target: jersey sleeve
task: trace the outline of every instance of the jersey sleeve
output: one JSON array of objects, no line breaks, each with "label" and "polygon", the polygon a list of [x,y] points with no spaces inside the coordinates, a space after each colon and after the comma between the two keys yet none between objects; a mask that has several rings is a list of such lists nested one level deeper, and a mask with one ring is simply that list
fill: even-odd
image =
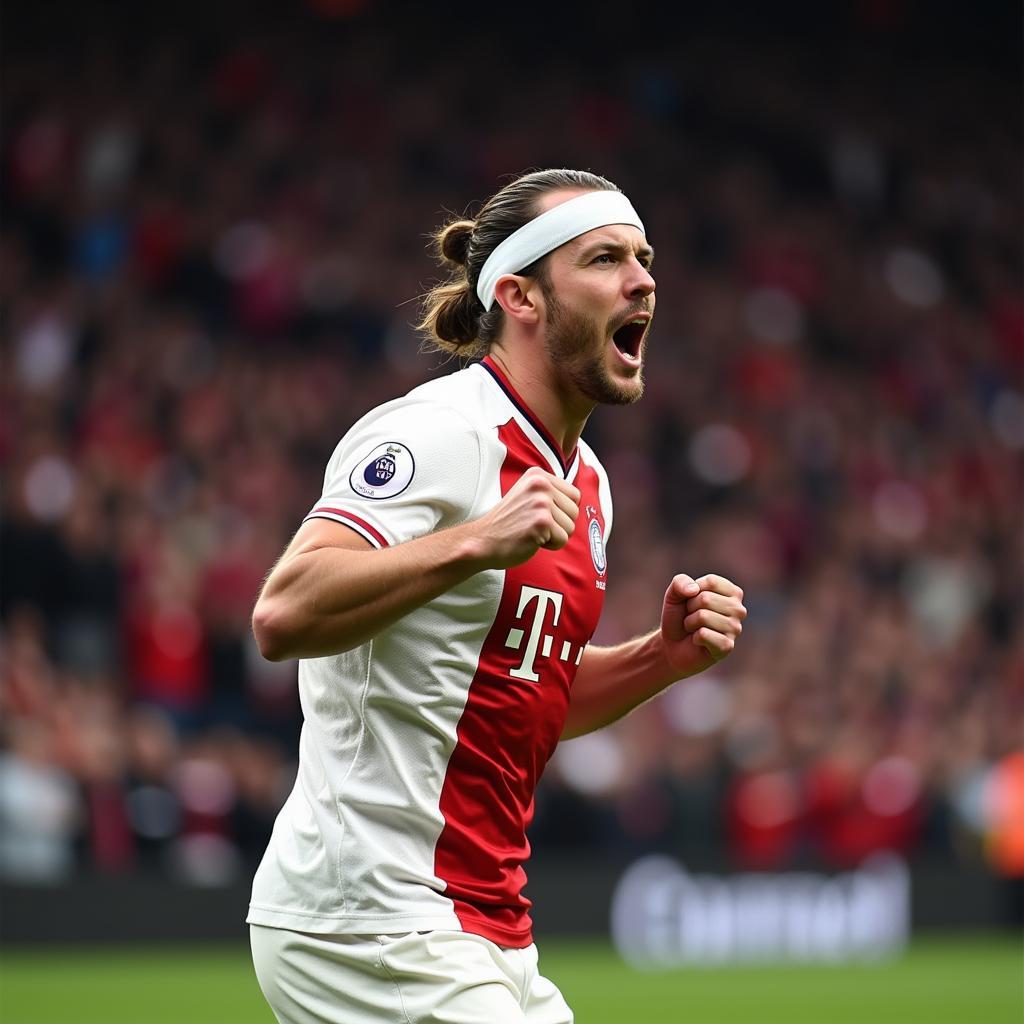
[{"label": "jersey sleeve", "polygon": [[480,479],[481,445],[475,428],[457,410],[435,402],[400,399],[376,409],[354,425],[337,446],[328,464],[321,498],[305,518],[329,518],[352,528],[377,548],[398,544],[466,520],[472,512]]}]

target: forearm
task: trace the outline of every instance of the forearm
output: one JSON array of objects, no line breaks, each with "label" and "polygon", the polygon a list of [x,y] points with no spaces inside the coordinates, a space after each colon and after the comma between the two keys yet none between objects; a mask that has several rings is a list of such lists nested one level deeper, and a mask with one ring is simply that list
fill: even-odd
[{"label": "forearm", "polygon": [[365,538],[339,524],[316,518],[305,521],[267,580],[253,613],[253,631],[261,653],[270,660],[338,654],[364,643],[412,611],[479,572],[522,564],[540,549],[559,550],[566,546],[578,513],[579,491],[536,466],[529,468],[493,508],[478,519],[377,551]]},{"label": "forearm", "polygon": [[569,709],[562,740],[590,732],[609,724],[659,693],[682,676],[666,660],[659,631],[655,631],[613,647],[587,647],[572,686]]},{"label": "forearm", "polygon": [[253,613],[253,630],[262,653],[271,660],[332,655],[359,646],[419,606],[425,604],[487,566],[480,558],[479,544],[473,533],[461,526],[381,550],[313,546],[288,553],[270,575]]}]

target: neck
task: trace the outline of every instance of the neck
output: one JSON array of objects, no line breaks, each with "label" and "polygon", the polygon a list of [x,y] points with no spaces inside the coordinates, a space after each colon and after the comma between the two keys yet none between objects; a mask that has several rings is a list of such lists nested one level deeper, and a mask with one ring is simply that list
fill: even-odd
[{"label": "neck", "polygon": [[580,396],[566,393],[552,367],[544,360],[516,358],[516,352],[499,342],[493,345],[488,354],[491,361],[498,367],[559,446],[564,457],[568,458],[575,449],[587,420],[595,405],[591,400],[580,400]]}]

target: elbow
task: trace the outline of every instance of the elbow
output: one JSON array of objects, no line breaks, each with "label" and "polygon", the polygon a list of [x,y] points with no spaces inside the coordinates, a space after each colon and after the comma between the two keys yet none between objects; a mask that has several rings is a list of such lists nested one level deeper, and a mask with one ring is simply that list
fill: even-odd
[{"label": "elbow", "polygon": [[257,603],[252,616],[252,631],[258,650],[263,658],[272,662],[280,662],[295,656],[292,650],[293,640],[288,631],[279,610],[275,608],[274,603],[261,598]]}]

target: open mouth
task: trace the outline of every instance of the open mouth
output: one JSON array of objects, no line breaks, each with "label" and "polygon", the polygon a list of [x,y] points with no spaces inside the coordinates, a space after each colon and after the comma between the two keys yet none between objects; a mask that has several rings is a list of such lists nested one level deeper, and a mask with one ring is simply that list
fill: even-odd
[{"label": "open mouth", "polygon": [[649,323],[649,318],[637,318],[628,322],[616,330],[612,335],[612,339],[619,351],[634,359],[638,358],[644,335]]}]

